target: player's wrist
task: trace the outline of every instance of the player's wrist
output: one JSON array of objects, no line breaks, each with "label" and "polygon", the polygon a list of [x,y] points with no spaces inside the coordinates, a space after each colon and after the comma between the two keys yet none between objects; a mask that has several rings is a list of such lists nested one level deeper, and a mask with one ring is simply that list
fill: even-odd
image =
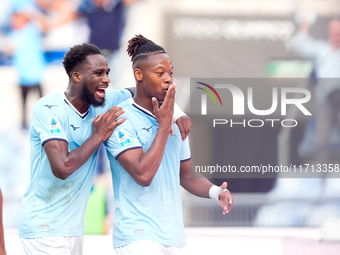
[{"label": "player's wrist", "polygon": [[91,143],[95,144],[93,145],[98,145],[99,147],[99,145],[107,140],[105,136],[103,134],[96,132],[92,133],[92,134],[90,138],[92,139]]},{"label": "player's wrist", "polygon": [[174,109],[172,121],[174,123],[176,123],[177,119],[178,119],[183,116],[187,116],[186,115],[180,108],[177,104],[174,104]]},{"label": "player's wrist", "polygon": [[214,185],[210,187],[209,192],[209,197],[212,199],[216,199],[217,202],[219,202],[219,194],[222,193],[228,189],[222,189],[221,187]]},{"label": "player's wrist", "polygon": [[159,129],[159,131],[168,133],[168,132],[172,125],[171,122],[167,121],[166,121],[159,123],[158,131]]}]

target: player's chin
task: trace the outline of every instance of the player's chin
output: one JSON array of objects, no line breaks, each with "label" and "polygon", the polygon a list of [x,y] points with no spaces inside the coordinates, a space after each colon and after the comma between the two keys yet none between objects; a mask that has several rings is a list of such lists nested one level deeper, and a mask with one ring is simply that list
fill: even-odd
[{"label": "player's chin", "polygon": [[169,90],[163,90],[160,94],[159,92],[158,99],[159,97],[159,101],[164,101],[165,98],[168,91]]},{"label": "player's chin", "polygon": [[93,103],[92,105],[95,107],[99,107],[104,105],[105,103],[105,98],[96,98]]},{"label": "player's chin", "polygon": [[164,102],[165,98],[165,96],[159,96],[161,97],[157,97],[157,100],[160,102]]}]

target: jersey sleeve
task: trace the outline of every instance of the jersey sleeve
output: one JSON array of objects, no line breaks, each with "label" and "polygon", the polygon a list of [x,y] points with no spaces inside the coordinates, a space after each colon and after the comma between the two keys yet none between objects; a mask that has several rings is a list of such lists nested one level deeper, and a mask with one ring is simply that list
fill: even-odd
[{"label": "jersey sleeve", "polygon": [[138,138],[134,127],[132,123],[127,119],[126,121],[117,127],[108,140],[104,143],[108,152],[114,157],[117,159],[121,155],[125,152],[129,150],[140,148],[142,148],[142,144],[140,142]]},{"label": "jersey sleeve", "polygon": [[183,162],[191,159],[191,155],[189,143],[188,136],[181,144],[181,148],[180,161]]},{"label": "jersey sleeve", "polygon": [[37,102],[34,108],[33,113],[31,127],[32,131],[40,141],[43,146],[47,141],[56,140],[60,140],[68,142],[67,135],[65,127],[66,123],[65,122],[66,120],[63,113],[61,106],[54,102],[43,100]]},{"label": "jersey sleeve", "polygon": [[107,95],[106,98],[107,102],[105,106],[106,106],[107,110],[115,106],[128,99],[133,97],[133,92],[128,89],[123,89],[119,90],[108,90],[106,91]]}]

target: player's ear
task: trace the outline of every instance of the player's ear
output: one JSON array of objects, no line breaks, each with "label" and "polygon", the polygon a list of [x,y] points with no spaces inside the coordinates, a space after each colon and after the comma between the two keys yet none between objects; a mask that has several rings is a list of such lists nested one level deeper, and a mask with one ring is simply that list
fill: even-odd
[{"label": "player's ear", "polygon": [[136,80],[138,81],[142,81],[143,77],[143,75],[140,69],[139,68],[135,68],[134,71],[134,75]]},{"label": "player's ear", "polygon": [[73,72],[72,74],[72,78],[74,81],[79,83],[80,81],[81,83],[81,78],[82,78],[80,73],[78,72]]}]

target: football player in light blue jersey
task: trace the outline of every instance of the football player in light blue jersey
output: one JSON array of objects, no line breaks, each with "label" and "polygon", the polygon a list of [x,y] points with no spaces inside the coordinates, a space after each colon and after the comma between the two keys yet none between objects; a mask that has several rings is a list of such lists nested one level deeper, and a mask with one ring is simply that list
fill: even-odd
[{"label": "football player in light blue jersey", "polygon": [[33,115],[30,128],[31,158],[31,181],[22,201],[19,225],[19,234],[26,254],[82,254],[83,219],[93,179],[99,145],[106,140],[117,126],[124,122],[125,118],[115,121],[123,112],[122,108],[112,107],[132,96],[130,90],[112,91],[106,91],[110,81],[108,76],[109,70],[105,59],[96,46],[89,44],[75,45],[65,54],[63,65],[69,77],[69,84],[65,93],[57,93],[41,98],[34,107]]},{"label": "football player in light blue jersey", "polygon": [[[112,107],[131,97],[134,89],[112,90],[106,90],[110,81],[108,75],[110,70],[105,59],[98,48],[94,45],[85,43],[71,48],[65,55],[63,65],[69,77],[69,84],[65,93],[57,93],[44,97],[38,101],[34,108],[30,129],[31,155],[31,181],[22,201],[19,225],[19,234],[25,251],[27,255],[54,254],[81,255],[83,247],[84,215],[93,180],[99,145],[106,140],[117,126],[124,122],[125,118],[115,121],[124,111],[119,107]],[[189,132],[188,116],[178,118],[177,123],[182,123],[183,136]]]},{"label": "football player in light blue jersey", "polygon": [[[119,126],[105,143],[110,161],[116,207],[113,235],[115,254],[120,255],[145,254],[152,255],[166,255],[182,254],[186,243],[182,215],[182,206],[180,190],[180,186],[197,196],[216,199],[223,209],[223,214],[229,213],[233,199],[230,192],[226,189],[227,183],[223,183],[221,187],[217,187],[205,178],[190,178],[190,168],[191,164],[188,140],[182,141],[178,127],[172,124],[172,118],[174,105],[175,89],[173,82],[173,66],[164,49],[139,34],[130,40],[127,51],[132,60],[137,92],[135,96],[119,105],[124,108],[126,121]],[[173,136],[169,135],[169,130],[173,128]]]}]

